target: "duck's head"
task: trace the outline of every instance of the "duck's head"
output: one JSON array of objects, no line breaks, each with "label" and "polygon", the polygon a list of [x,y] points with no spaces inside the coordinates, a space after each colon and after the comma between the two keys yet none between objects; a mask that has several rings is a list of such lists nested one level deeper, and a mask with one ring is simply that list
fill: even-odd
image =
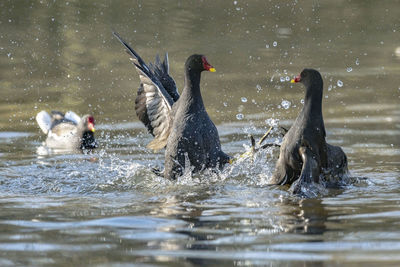
[{"label": "duck's head", "polygon": [[[314,69],[304,69],[300,74],[293,79],[292,78],[291,83],[296,83],[300,82],[301,83],[307,88],[313,87],[322,89],[322,78],[320,72]],[[321,86],[313,86],[311,85],[321,85]]]},{"label": "duck's head", "polygon": [[81,120],[82,125],[85,132],[95,132],[95,121],[93,116],[91,115],[84,115]]},{"label": "duck's head", "polygon": [[185,68],[188,70],[196,70],[200,72],[205,71],[215,72],[216,71],[214,67],[210,64],[208,62],[205,56],[203,55],[193,54],[195,55],[191,55],[187,60],[185,64]]}]

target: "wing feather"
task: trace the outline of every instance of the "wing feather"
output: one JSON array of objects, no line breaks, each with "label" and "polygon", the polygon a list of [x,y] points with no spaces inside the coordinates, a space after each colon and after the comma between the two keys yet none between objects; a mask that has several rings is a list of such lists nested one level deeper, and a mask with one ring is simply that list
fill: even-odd
[{"label": "wing feather", "polygon": [[69,112],[66,112],[64,118],[68,120],[70,120],[76,123],[76,124],[80,124],[79,123],[81,119],[80,116],[78,116],[75,112],[71,111],[67,111]]},{"label": "wing feather", "polygon": [[40,111],[36,116],[36,120],[41,130],[46,134],[48,134],[49,131],[51,126],[51,122],[52,120],[50,115],[45,111]]},{"label": "wing feather", "polygon": [[153,73],[162,84],[165,89],[175,102],[179,99],[179,95],[176,84],[172,77],[169,74],[169,62],[168,53],[166,53],[164,57],[164,61],[161,61],[159,55],[156,55],[155,62],[154,64],[150,64],[150,69],[151,69]]},{"label": "wing feather", "polygon": [[[174,99],[166,89],[161,79],[161,76],[154,73],[152,69],[158,68],[158,64],[156,59],[156,65],[151,64],[149,68],[138,54],[122,39],[117,33],[113,32],[114,36],[124,45],[134,64],[139,75],[140,81],[140,85],[135,102],[135,108],[137,116],[144,124],[150,133],[155,137],[153,141],[149,143],[148,148],[156,150],[165,147],[172,125],[172,120],[170,119],[172,106],[175,101]],[[166,63],[168,65],[168,59]]]}]

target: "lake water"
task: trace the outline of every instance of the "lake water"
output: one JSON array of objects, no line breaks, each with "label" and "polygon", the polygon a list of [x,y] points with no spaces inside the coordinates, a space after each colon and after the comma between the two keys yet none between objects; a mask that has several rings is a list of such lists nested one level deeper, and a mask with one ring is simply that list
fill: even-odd
[{"label": "lake water", "polygon": [[[5,1],[0,5],[0,266],[159,266],[251,266],[255,265],[288,266],[398,266],[400,261],[400,15],[400,0],[369,1],[154,1]],[[171,72],[180,89],[183,85],[183,63],[192,53],[203,53],[218,72],[202,75],[202,92],[209,115],[217,125],[224,151],[237,156],[249,147],[248,133],[260,138],[270,125],[278,124],[289,127],[302,107],[303,85],[286,82],[307,67],[317,68],[324,77],[323,109],[328,143],[342,146],[348,157],[350,171],[356,182],[341,190],[327,191],[312,199],[300,199],[289,194],[285,188],[266,186],[277,158],[277,149],[263,151],[254,160],[242,159],[218,174],[206,173],[169,182],[152,174],[151,167],[163,168],[163,152],[153,153],[145,148],[151,138],[135,115],[134,101],[139,83],[138,75],[119,42],[111,34],[112,30],[119,32],[146,61],[153,61],[156,54],[169,53]],[[62,110],[72,110],[79,114],[91,113],[96,117],[99,148],[94,154],[48,154],[40,147],[45,138],[33,118],[40,110]],[[278,141],[275,134],[268,141]]]}]

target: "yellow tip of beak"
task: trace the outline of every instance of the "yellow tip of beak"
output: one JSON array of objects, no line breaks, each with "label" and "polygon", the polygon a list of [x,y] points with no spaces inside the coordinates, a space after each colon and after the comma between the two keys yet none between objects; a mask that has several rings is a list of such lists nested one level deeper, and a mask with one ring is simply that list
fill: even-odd
[{"label": "yellow tip of beak", "polygon": [[213,67],[208,70],[211,72],[216,72],[216,69]]},{"label": "yellow tip of beak", "polygon": [[291,79],[290,83],[296,83],[294,79]]},{"label": "yellow tip of beak", "polygon": [[95,128],[93,128],[90,130],[94,133],[95,132]]}]

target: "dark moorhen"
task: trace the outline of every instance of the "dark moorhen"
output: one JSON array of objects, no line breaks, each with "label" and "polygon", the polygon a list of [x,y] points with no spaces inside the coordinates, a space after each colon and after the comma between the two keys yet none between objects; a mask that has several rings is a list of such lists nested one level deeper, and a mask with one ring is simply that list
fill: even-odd
[{"label": "dark moorhen", "polygon": [[73,150],[80,149],[92,149],[97,148],[98,145],[95,139],[94,134],[95,130],[94,125],[94,117],[91,115],[86,115],[81,118],[73,112],[69,111],[65,114],[58,111],[52,111],[50,116],[46,111],[42,111],[37,114],[36,119],[41,129],[47,136],[45,143],[48,148]]},{"label": "dark moorhen", "polygon": [[326,135],[322,113],[323,80],[319,72],[312,69],[304,69],[301,74],[291,81],[293,83],[301,82],[306,88],[306,92],[304,106],[292,126],[284,137],[280,151],[280,155],[274,172],[272,178],[272,183],[282,185],[286,184],[292,185],[291,189],[293,193],[301,195],[306,191],[308,185],[312,183],[323,183],[329,187],[339,186],[343,177],[348,172],[347,165],[347,158],[341,147],[330,145],[325,140]]},{"label": "dark moorhen", "polygon": [[148,66],[140,57],[118,34],[114,33],[115,37],[124,45],[135,66],[141,80],[135,103],[136,114],[154,137],[153,141],[148,144],[148,148],[158,150],[166,147],[164,177],[173,180],[182,175],[185,169],[191,167],[193,172],[197,172],[207,168],[220,168],[230,161],[230,157],[222,151],[217,129],[209,117],[204,106],[201,94],[200,85],[201,71],[208,71],[215,72],[214,68],[208,63],[204,55],[193,55],[188,58],[185,64],[185,81],[181,96],[179,96],[175,82],[169,75],[168,55],[166,54],[162,63],[157,55],[155,63]]}]

